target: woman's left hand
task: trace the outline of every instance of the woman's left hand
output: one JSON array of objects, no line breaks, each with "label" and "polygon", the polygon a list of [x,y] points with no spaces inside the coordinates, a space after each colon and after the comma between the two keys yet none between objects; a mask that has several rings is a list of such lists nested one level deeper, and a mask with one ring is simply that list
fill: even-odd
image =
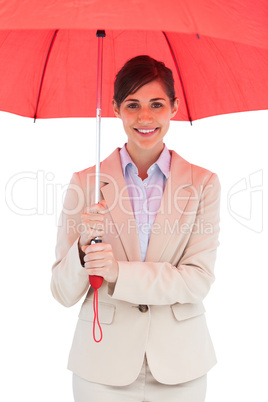
[{"label": "woman's left hand", "polygon": [[114,283],[117,281],[119,269],[118,263],[113,253],[112,246],[106,243],[97,243],[86,246],[82,246],[82,249],[85,254],[84,259],[84,267],[86,268],[89,275],[96,275],[101,276],[109,283]]}]

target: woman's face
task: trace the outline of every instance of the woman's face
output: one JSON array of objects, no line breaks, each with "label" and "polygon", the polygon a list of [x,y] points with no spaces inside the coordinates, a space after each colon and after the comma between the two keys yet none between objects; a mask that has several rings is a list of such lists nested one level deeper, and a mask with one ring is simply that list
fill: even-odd
[{"label": "woman's face", "polygon": [[161,152],[163,148],[163,139],[169,128],[170,120],[177,113],[179,100],[176,99],[172,108],[169,99],[160,81],[156,80],[143,86],[136,92],[127,96],[118,110],[117,103],[113,101],[114,112],[116,116],[122,119],[123,125],[128,138],[128,142],[127,147],[130,153],[133,152],[139,152],[142,150],[150,150],[158,152]]}]

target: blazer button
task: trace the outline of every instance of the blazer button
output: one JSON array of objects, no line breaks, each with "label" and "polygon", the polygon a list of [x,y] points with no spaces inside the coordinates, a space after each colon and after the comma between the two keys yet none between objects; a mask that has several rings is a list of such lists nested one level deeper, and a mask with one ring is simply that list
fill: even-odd
[{"label": "blazer button", "polygon": [[138,307],[140,312],[144,313],[148,311],[148,306],[146,305],[139,305]]}]

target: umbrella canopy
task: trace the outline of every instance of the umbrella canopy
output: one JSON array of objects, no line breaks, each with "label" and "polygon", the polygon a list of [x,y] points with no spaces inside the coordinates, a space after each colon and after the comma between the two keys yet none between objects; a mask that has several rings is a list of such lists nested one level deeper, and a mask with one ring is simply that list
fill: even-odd
[{"label": "umbrella canopy", "polygon": [[128,59],[140,54],[147,54],[163,62],[174,71],[176,94],[180,100],[180,109],[174,120],[194,120],[214,115],[268,108],[268,17],[267,1],[248,2],[237,0],[225,1],[221,0],[187,1],[137,0],[112,2],[108,0],[63,0],[59,2],[52,0],[27,1],[9,0],[0,2],[0,110],[6,111],[29,117],[45,118],[58,117],[96,117],[97,42],[96,29],[105,29],[106,36],[103,42],[103,94],[102,117],[114,117],[111,104],[114,77],[116,73]]}]

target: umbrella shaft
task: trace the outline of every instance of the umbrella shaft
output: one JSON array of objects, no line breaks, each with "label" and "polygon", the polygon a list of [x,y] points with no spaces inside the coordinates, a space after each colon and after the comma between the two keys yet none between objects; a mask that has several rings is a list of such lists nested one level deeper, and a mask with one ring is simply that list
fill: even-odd
[{"label": "umbrella shaft", "polygon": [[97,72],[97,99],[96,122],[96,159],[95,182],[95,203],[99,203],[99,199],[100,197],[99,193],[100,187],[100,146],[101,124],[101,112],[102,90],[102,78],[103,56],[103,39],[105,36],[105,31],[97,31],[98,45],[98,49]]},{"label": "umbrella shaft", "polygon": [[102,93],[102,78],[103,58],[103,36],[98,36],[98,32],[97,34],[98,40],[98,51],[97,70],[97,109],[101,109]]},{"label": "umbrella shaft", "polygon": [[96,122],[96,156],[95,175],[95,203],[99,203],[100,193],[100,140],[101,120],[101,109],[97,107]]}]

